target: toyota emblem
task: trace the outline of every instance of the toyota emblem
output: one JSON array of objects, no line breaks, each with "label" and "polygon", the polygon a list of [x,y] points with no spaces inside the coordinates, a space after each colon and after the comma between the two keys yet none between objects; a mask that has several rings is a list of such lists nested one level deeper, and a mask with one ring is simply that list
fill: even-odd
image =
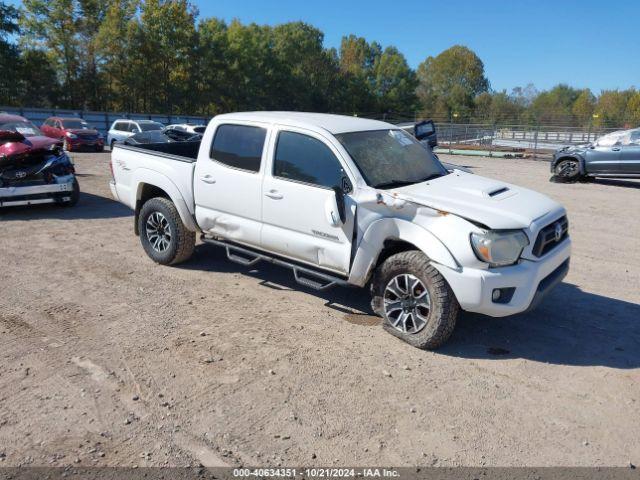
[{"label": "toyota emblem", "polygon": [[555,232],[554,230],[555,236],[555,241],[558,242],[559,242],[562,236],[563,232],[562,225],[559,223],[558,222],[555,226]]},{"label": "toyota emblem", "polygon": [[27,175],[28,174],[24,171],[19,171],[15,173],[15,177],[18,179],[25,178]]}]

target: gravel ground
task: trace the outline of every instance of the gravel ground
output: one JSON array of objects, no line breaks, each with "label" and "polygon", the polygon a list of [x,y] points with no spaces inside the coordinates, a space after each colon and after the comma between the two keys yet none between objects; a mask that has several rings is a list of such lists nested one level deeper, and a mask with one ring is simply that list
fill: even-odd
[{"label": "gravel ground", "polygon": [[341,288],[320,294],[295,285],[288,271],[267,264],[251,270],[227,261],[221,249],[200,244],[190,262],[177,267],[158,267],[147,258],[133,233],[132,212],[109,198],[108,154],[74,154],[83,193],[77,208],[38,207],[6,209],[0,213],[2,277],[0,303],[0,466],[53,465],[284,465],[594,466],[640,464],[638,421],[640,414],[640,183],[615,181],[568,185],[549,183],[548,164],[535,161],[454,157],[447,159],[470,167],[477,173],[539,190],[562,202],[568,209],[574,246],[571,273],[535,312],[502,319],[464,314],[450,342],[436,353],[416,350],[384,332],[368,308],[368,294],[362,290]]}]

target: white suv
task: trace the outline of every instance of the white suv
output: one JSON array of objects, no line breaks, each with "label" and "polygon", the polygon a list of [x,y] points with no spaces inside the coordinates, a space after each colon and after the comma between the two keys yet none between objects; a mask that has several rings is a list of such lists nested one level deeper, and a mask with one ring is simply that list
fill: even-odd
[{"label": "white suv", "polygon": [[108,132],[107,139],[107,143],[113,151],[113,147],[116,142],[121,142],[133,135],[145,131],[163,130],[165,128],[163,124],[152,120],[141,120],[119,119],[114,121]]}]

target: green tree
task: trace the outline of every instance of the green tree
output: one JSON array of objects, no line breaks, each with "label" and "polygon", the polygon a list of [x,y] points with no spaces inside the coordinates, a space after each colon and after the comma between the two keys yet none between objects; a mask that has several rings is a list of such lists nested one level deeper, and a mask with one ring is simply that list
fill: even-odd
[{"label": "green tree", "polygon": [[228,62],[228,49],[227,26],[225,22],[216,18],[203,19],[199,24],[197,33],[198,41],[197,51],[194,67],[192,83],[194,90],[199,95],[191,95],[190,111],[201,114],[216,114],[233,109],[235,89],[227,72]]},{"label": "green tree", "polygon": [[635,91],[629,98],[627,105],[627,116],[631,127],[636,127],[640,126],[640,92]]},{"label": "green tree", "polygon": [[96,55],[98,67],[102,73],[104,88],[102,92],[104,108],[108,110],[122,110],[129,111],[134,109],[132,84],[135,80],[132,75],[130,65],[133,46],[132,40],[135,29],[132,20],[136,14],[138,5],[138,0],[112,0],[98,29],[95,40]]},{"label": "green tree", "polygon": [[377,100],[379,110],[383,112],[414,112],[416,107],[417,99],[415,92],[417,84],[415,73],[409,66],[404,56],[394,47],[387,47],[375,60],[373,67],[373,90]]},{"label": "green tree", "polygon": [[585,126],[589,125],[592,121],[592,116],[595,110],[596,102],[596,98],[589,89],[583,89],[573,104],[571,109],[573,114],[576,118],[580,125]]},{"label": "green tree", "polygon": [[19,33],[18,20],[18,10],[12,6],[0,1],[0,72],[4,72],[0,75],[0,105],[10,104],[14,104],[16,100],[18,79],[16,73],[20,67],[20,61],[19,52],[16,46],[10,41],[9,37]]},{"label": "green tree", "polygon": [[623,127],[627,125],[628,119],[627,107],[631,98],[635,95],[635,90],[606,90],[601,92],[596,105],[596,113],[598,116],[595,123],[599,126],[608,127]]},{"label": "green tree", "polygon": [[456,44],[435,57],[429,57],[419,65],[417,72],[418,84],[417,93],[423,109],[433,117],[443,113],[447,118],[455,112],[462,116],[470,114],[474,107],[474,98],[489,89],[489,82],[484,73],[484,65],[480,58],[470,49]]},{"label": "green tree", "polygon": [[550,90],[540,93],[531,103],[530,110],[537,122],[545,124],[573,124],[573,115],[572,108],[580,94],[580,91],[565,84],[559,84]]}]

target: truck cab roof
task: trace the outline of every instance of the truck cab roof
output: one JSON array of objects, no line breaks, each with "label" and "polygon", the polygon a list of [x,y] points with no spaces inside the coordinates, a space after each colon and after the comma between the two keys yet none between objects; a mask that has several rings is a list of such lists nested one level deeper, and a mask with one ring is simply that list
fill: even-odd
[{"label": "truck cab roof", "polygon": [[349,132],[379,130],[397,129],[397,127],[389,123],[352,116],[318,113],[298,112],[276,111],[258,111],[256,112],[242,112],[218,115],[214,118],[218,122],[229,120],[230,121],[252,121],[273,124],[280,124],[312,129],[323,129],[333,134],[337,134]]}]

